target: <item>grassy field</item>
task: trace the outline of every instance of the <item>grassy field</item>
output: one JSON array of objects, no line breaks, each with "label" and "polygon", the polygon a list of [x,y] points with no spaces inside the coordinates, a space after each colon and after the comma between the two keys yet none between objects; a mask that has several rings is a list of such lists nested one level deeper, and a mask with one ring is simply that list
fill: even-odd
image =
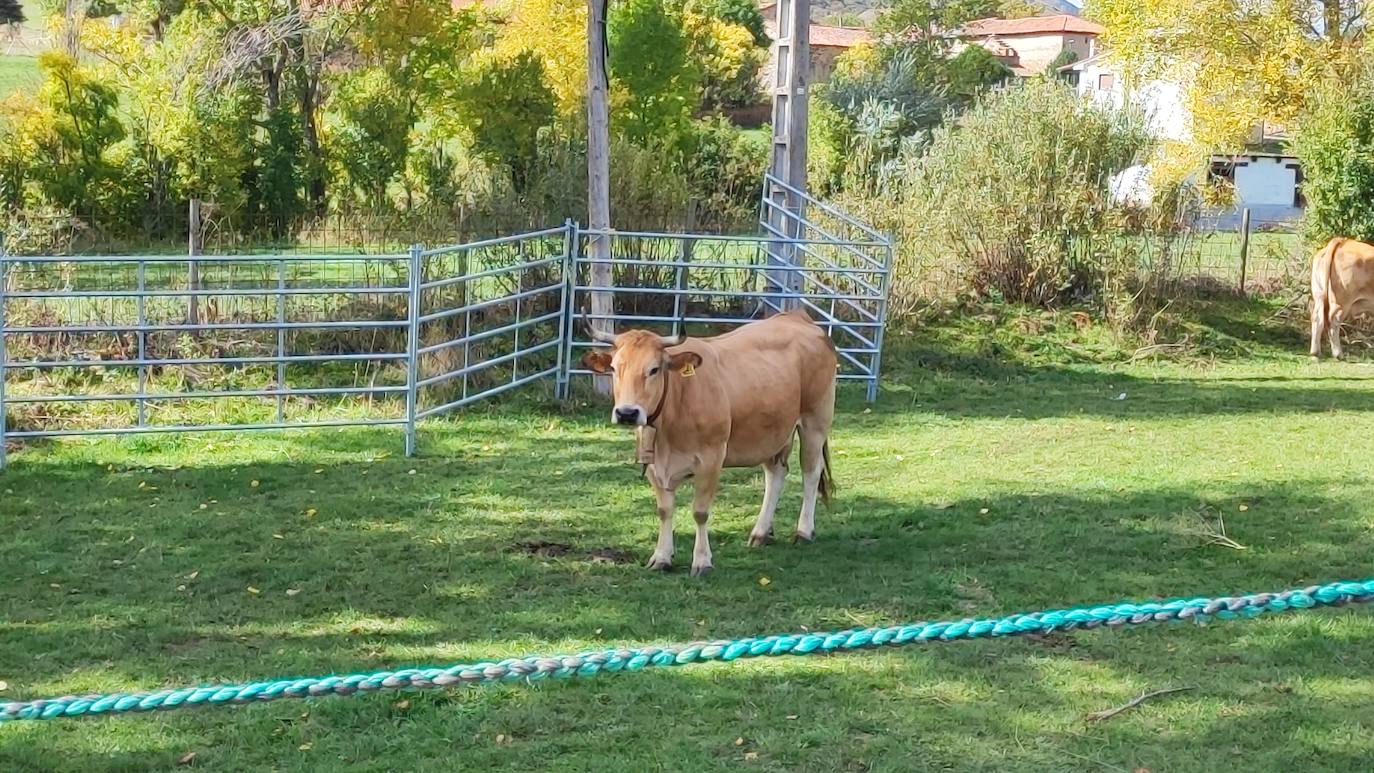
[{"label": "grassy field", "polygon": [[[0,479],[0,526],[7,536],[0,582],[0,699],[334,672],[566,651],[616,642],[658,642],[968,616],[1133,598],[1254,591],[1374,574],[1372,363],[1308,363],[1298,329],[1265,320],[1275,309],[1261,305],[1216,308],[1194,332],[1221,356],[1175,363],[1093,364],[1123,354],[1095,328],[1076,334],[1067,316],[1002,318],[995,312],[892,333],[886,391],[871,413],[854,392],[844,395],[833,442],[840,493],[811,546],[745,547],[759,497],[757,473],[730,473],[712,525],[716,572],[703,580],[642,570],[657,525],[625,435],[607,426],[598,403],[565,411],[535,398],[423,429],[421,458],[401,459],[397,433],[359,431],[72,442],[23,449]],[[861,770],[1344,771],[1368,769],[1374,754],[1374,613],[1352,609],[1240,623],[1065,634],[842,656],[774,660],[526,687],[296,702],[128,718],[0,727],[0,770],[176,770],[179,762],[210,770]],[[1165,687],[1193,687],[1094,724],[1084,716]],[[794,478],[780,509],[779,536],[788,537],[800,490]],[[678,557],[690,554],[690,517],[680,516]],[[1219,519],[1240,549],[1211,543]]]},{"label": "grassy field", "polygon": [[0,100],[17,91],[37,89],[40,78],[36,58],[22,55],[12,55],[8,56],[0,55]]}]

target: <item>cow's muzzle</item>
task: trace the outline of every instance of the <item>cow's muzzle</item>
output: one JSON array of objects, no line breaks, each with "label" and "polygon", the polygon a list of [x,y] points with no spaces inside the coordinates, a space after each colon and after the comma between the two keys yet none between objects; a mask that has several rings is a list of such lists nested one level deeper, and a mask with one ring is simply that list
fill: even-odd
[{"label": "cow's muzzle", "polygon": [[636,426],[643,423],[643,412],[641,408],[637,406],[617,406],[613,411],[612,419],[615,424],[624,425],[632,425]]}]

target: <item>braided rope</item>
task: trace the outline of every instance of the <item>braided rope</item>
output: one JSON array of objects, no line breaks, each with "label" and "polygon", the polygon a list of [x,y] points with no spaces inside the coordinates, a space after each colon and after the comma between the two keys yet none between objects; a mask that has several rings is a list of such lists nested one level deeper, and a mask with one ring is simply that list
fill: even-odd
[{"label": "braided rope", "polygon": [[1121,603],[1014,615],[992,619],[967,619],[951,622],[921,622],[897,626],[851,629],[828,633],[801,633],[656,647],[608,649],[554,657],[534,656],[433,668],[419,668],[363,674],[279,680],[240,684],[0,703],[0,722],[145,712],[197,706],[256,703],[278,699],[350,695],[388,690],[419,689],[563,679],[715,661],[727,663],[746,658],[834,653],[927,642],[936,642],[1174,621],[1252,618],[1267,614],[1374,601],[1374,579],[1345,581],[1268,593],[1136,603]]}]

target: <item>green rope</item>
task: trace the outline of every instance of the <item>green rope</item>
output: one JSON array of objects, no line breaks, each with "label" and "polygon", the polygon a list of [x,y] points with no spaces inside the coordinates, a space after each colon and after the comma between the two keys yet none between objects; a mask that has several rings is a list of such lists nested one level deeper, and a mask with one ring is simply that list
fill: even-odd
[{"label": "green rope", "polygon": [[972,619],[856,629],[827,633],[803,633],[643,648],[616,648],[557,657],[526,657],[437,668],[420,668],[362,674],[267,681],[241,684],[0,703],[0,722],[143,712],[198,706],[254,703],[283,698],[342,696],[379,691],[541,681],[715,661],[728,663],[745,658],[791,655],[825,654],[927,642],[1008,636],[1083,628],[1112,627],[1171,621],[1251,618],[1267,614],[1374,601],[1374,579],[1357,582],[1347,581],[1252,595],[1178,599],[1162,602],[1124,603],[1013,615],[994,619]]}]

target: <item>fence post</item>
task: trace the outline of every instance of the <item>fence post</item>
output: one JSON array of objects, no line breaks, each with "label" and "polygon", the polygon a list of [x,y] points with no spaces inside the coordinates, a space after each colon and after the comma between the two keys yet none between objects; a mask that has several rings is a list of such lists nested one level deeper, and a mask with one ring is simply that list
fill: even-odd
[{"label": "fence post", "polygon": [[418,390],[421,293],[422,266],[423,262],[422,249],[419,244],[413,244],[409,251],[408,317],[408,330],[406,354],[407,372],[407,388],[405,434],[405,456],[415,456],[417,446],[416,429],[418,406]]},{"label": "fence post", "polygon": [[148,319],[146,309],[147,292],[146,261],[140,259],[137,264],[137,289],[138,295],[136,303],[137,311],[137,349],[139,365],[138,370],[138,393],[140,397],[137,402],[137,427],[144,427],[147,422],[147,401],[143,398],[147,393],[149,370],[147,363],[147,335]]},{"label": "fence post", "polygon": [[7,362],[6,345],[7,331],[6,296],[8,289],[8,277],[9,259],[5,247],[4,233],[0,231],[0,470],[5,469],[7,462],[6,439],[8,422],[5,395],[7,376]]},{"label": "fence post", "polygon": [[[199,325],[199,298],[195,293],[200,290],[199,263],[195,259],[202,251],[201,206],[201,201],[195,197],[189,201],[188,234],[188,268],[187,289],[193,293],[188,296],[187,323],[193,325]],[[198,335],[200,331],[193,331],[192,335]]]},{"label": "fence post", "polygon": [[1249,241],[1251,224],[1251,211],[1248,207],[1242,210],[1240,256],[1240,270],[1238,290],[1243,297],[1246,293],[1245,286],[1247,270]]},{"label": "fence post", "polygon": [[562,265],[563,283],[559,322],[558,372],[556,376],[555,395],[556,399],[565,400],[570,397],[570,386],[573,328],[574,298],[576,281],[577,257],[580,245],[579,236],[579,227],[571,218],[565,221],[565,247]]}]

